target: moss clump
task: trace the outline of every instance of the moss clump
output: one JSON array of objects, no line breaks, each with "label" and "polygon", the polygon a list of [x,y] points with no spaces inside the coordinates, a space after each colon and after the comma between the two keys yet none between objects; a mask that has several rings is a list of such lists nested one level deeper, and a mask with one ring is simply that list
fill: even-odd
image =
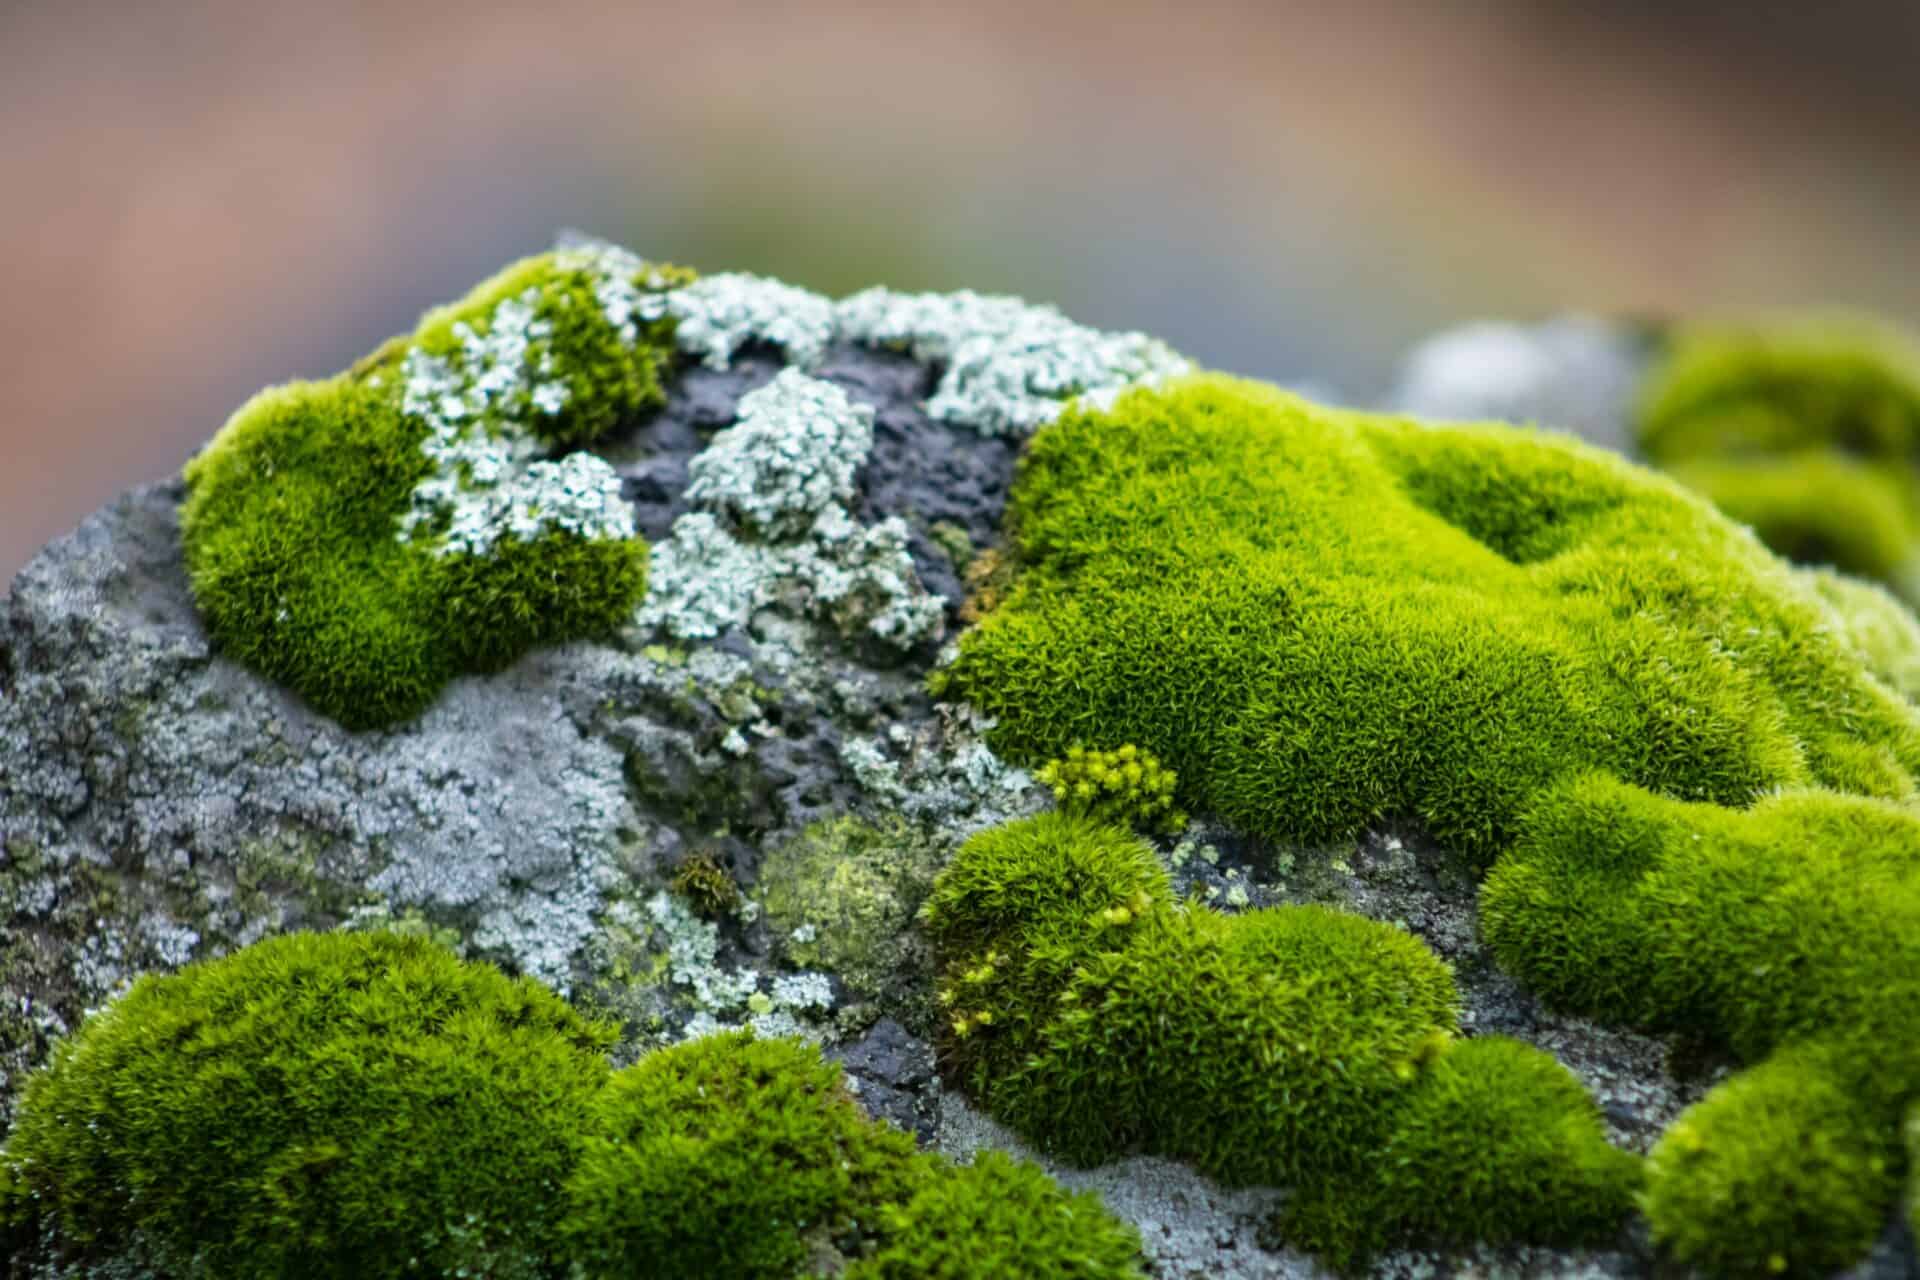
[{"label": "moss clump", "polygon": [[538,984],[465,962],[421,940],[374,932],[282,935],[218,961],[195,963],[166,978],[145,977],[58,1047],[50,1067],[29,1078],[4,1153],[65,1241],[111,1249],[135,1223],[169,1256],[179,1274],[361,1276],[402,1274],[412,1258],[449,1273],[468,1259],[451,1232],[477,1221],[484,1245],[541,1254],[572,1162],[572,1142],[605,1075],[616,1028],[584,1021]]},{"label": "moss clump", "polygon": [[1602,1241],[1618,1230],[1642,1176],[1639,1159],[1606,1143],[1600,1109],[1575,1079],[1550,1057],[1516,1041],[1488,1038],[1451,1043],[1433,1057],[1420,1081],[1395,1112],[1387,1139],[1351,1182],[1290,1201],[1283,1219],[1284,1234],[1348,1269],[1400,1235],[1418,1240],[1476,1241],[1495,1246],[1531,1238]]},{"label": "moss clump", "polygon": [[1657,1238],[1683,1259],[1741,1274],[1784,1269],[1812,1275],[1864,1252],[1897,1196],[1898,1125],[1920,1088],[1920,815],[1908,806],[1815,791],[1772,795],[1743,812],[1653,797],[1602,776],[1573,780],[1536,801],[1519,842],[1482,885],[1481,926],[1501,964],[1559,1007],[1654,1030],[1678,1028],[1719,1041],[1750,1066],[1682,1116],[1663,1139],[1649,1170],[1647,1205]]},{"label": "moss clump", "polygon": [[1705,495],[1783,555],[1884,581],[1912,600],[1920,589],[1920,356],[1920,345],[1906,334],[1861,316],[1814,316],[1809,318],[1688,327],[1669,337],[1666,352],[1644,385],[1636,416],[1640,443],[1647,456]]},{"label": "moss clump", "polygon": [[770,850],[761,865],[757,890],[767,919],[789,961],[797,967],[831,971],[864,997],[881,996],[903,978],[926,971],[921,945],[909,927],[951,845],[906,819],[892,814],[873,821],[844,816],[812,823],[794,838]]},{"label": "moss clump", "polygon": [[976,1277],[1006,1277],[1016,1280],[1127,1280],[1138,1276],[1139,1238],[1133,1229],[1109,1217],[1093,1193],[1066,1194],[1035,1166],[986,1151],[971,1164],[927,1183],[908,1203],[884,1207],[879,1222],[888,1242],[877,1254],[848,1268],[846,1280],[972,1280]]},{"label": "moss clump", "polygon": [[395,340],[351,371],[321,382],[292,382],[255,395],[187,466],[182,535],[194,597],[213,636],[228,655],[293,688],[320,711],[357,730],[417,715],[455,674],[498,670],[533,646],[605,633],[627,618],[644,594],[647,553],[603,468],[582,454],[547,462],[542,455],[585,443],[664,399],[659,380],[672,357],[671,321],[643,322],[633,311],[645,294],[688,278],[617,254],[558,253],[520,262],[455,305],[429,314],[411,339]]},{"label": "moss clump", "polygon": [[[1086,1200],[1066,1198],[1033,1166],[994,1165],[1051,1226],[1028,1242],[976,1203],[979,1175],[915,1152],[911,1137],[865,1117],[815,1047],[734,1032],[686,1043],[613,1073],[606,1057],[618,1028],[580,1018],[549,991],[415,938],[377,931],[286,935],[164,977],[147,976],[57,1047],[53,1061],[30,1077],[0,1159],[0,1240],[11,1258],[56,1245],[64,1261],[99,1262],[143,1242],[165,1274],[342,1276],[471,1275],[536,1278],[792,1274],[819,1257],[899,1257],[900,1239],[957,1239],[972,1229],[1013,1274],[1050,1275],[1063,1258],[1114,1259],[1115,1240],[1129,1234]],[[1133,1275],[1117,1263],[1092,1275]]]},{"label": "moss clump", "polygon": [[757,1041],[742,1032],[715,1035],[651,1054],[615,1077],[593,1106],[579,1163],[567,1187],[571,1208],[561,1228],[571,1253],[597,1275],[776,1277],[797,1274],[808,1253],[810,1236],[829,1238],[872,1227],[860,1219],[876,1205],[906,1200],[928,1172],[917,1164],[912,1137],[869,1120],[841,1087],[839,1068],[799,1041]]},{"label": "moss clump", "polygon": [[1838,632],[1870,672],[1911,700],[1920,701],[1920,621],[1907,607],[1880,586],[1825,569],[1805,570],[1802,581],[1830,605],[1838,624]]},{"label": "moss clump", "polygon": [[1245,831],[1295,845],[1336,842],[1385,817],[1409,817],[1482,866],[1507,844],[1526,798],[1566,773],[1595,767],[1659,793],[1740,806],[1773,787],[1811,784],[1877,795],[1911,796],[1920,759],[1920,722],[1909,703],[1866,674],[1826,605],[1748,535],[1673,483],[1573,441],[1499,425],[1433,430],[1411,421],[1323,409],[1262,385],[1211,375],[1122,396],[1109,412],[1070,411],[1030,442],[1006,515],[1019,567],[1008,597],[962,638],[956,662],[933,676],[936,693],[964,697],[998,720],[991,744],[1020,763],[1041,764],[1079,741],[1133,741],[1177,771],[1182,807],[1212,811]]},{"label": "moss clump", "polygon": [[[1638,1161],[1608,1146],[1595,1104],[1553,1059],[1520,1043],[1492,1040],[1453,1050],[1457,1000],[1448,968],[1405,931],[1323,907],[1286,907],[1223,918],[1195,905],[1177,906],[1151,848],[1117,828],[1054,813],[985,832],[967,841],[938,882],[923,914],[944,959],[941,999],[953,1016],[945,1047],[958,1074],[992,1112],[1062,1158],[1088,1164],[1141,1150],[1184,1159],[1227,1184],[1289,1183],[1324,1211],[1301,1236],[1344,1263],[1396,1232],[1460,1244],[1483,1238],[1560,1242],[1589,1239],[1614,1229],[1630,1206]],[[1427,1208],[1436,1187],[1453,1187],[1470,1211],[1442,1216]],[[1326,1209],[1368,1203],[1365,1222]]]},{"label": "moss clump", "polygon": [[675,871],[670,883],[671,889],[689,901],[700,914],[710,919],[732,914],[741,902],[740,888],[733,877],[711,852],[698,851],[683,859]]},{"label": "moss clump", "polygon": [[1643,1203],[1655,1242],[1680,1262],[1719,1276],[1830,1275],[1861,1259],[1879,1235],[1900,1190],[1900,1152],[1896,1128],[1849,1086],[1860,1065],[1835,1062],[1826,1047],[1795,1045],[1719,1085],[1670,1127],[1648,1157],[1648,1187]]},{"label": "moss clump", "polygon": [[1179,780],[1151,753],[1129,743],[1111,751],[1088,750],[1076,743],[1063,757],[1046,763],[1035,779],[1052,790],[1061,807],[1106,822],[1174,835],[1186,826],[1187,816],[1174,807],[1173,797]]}]

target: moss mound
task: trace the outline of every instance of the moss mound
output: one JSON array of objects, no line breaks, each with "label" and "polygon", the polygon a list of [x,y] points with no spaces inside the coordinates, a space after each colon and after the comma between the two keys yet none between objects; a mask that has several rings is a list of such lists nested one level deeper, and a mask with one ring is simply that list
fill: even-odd
[{"label": "moss mound", "polygon": [[1093,1193],[1065,1194],[1035,1166],[986,1151],[970,1164],[932,1181],[904,1205],[889,1205],[881,1211],[881,1225],[888,1242],[876,1255],[847,1269],[846,1280],[972,1280],[976,1277],[1006,1277],[1010,1280],[1119,1280],[1138,1276],[1139,1239],[1132,1229],[1109,1218]]},{"label": "moss mound", "polygon": [[536,645],[605,633],[627,618],[644,593],[647,556],[610,470],[584,454],[565,454],[662,401],[660,379],[671,358],[671,321],[639,318],[645,295],[689,278],[609,250],[553,253],[515,264],[457,304],[428,314],[412,338],[394,340],[346,374],[272,388],[251,399],[187,466],[182,534],[193,593],[213,637],[227,655],[291,687],[316,708],[351,728],[379,727],[419,713],[455,674],[496,671]]},{"label": "moss mound", "polygon": [[1636,426],[1645,455],[1714,501],[1726,514],[1753,527],[1770,547],[1798,561],[1827,565],[1892,585],[1910,600],[1920,598],[1920,341],[1866,317],[1842,315],[1689,327],[1676,332],[1642,390]]},{"label": "moss mound", "polygon": [[604,1054],[618,1038],[613,1028],[583,1020],[529,978],[513,980],[421,940],[379,933],[289,934],[164,978],[148,975],[58,1046],[51,1065],[28,1080],[4,1153],[66,1240],[111,1248],[137,1222],[173,1260],[177,1274],[357,1276],[404,1274],[415,1256],[432,1272],[449,1272],[499,1248],[541,1256],[573,1161],[573,1140],[609,1070]]},{"label": "moss mound", "polygon": [[995,1114],[1058,1156],[1083,1165],[1141,1151],[1181,1158],[1227,1184],[1291,1184],[1318,1209],[1294,1223],[1295,1238],[1348,1265],[1391,1240],[1576,1242],[1610,1234],[1625,1217],[1638,1179],[1638,1160],[1607,1145],[1597,1106],[1563,1068],[1537,1049],[1501,1039],[1452,1045],[1457,1001],[1448,968],[1403,930],[1321,907],[1287,907],[1225,917],[1174,902],[1151,848],[1119,829],[1055,813],[981,833],[966,843],[937,883],[924,914],[945,962],[940,998],[953,1015],[946,1049],[966,1085]]},{"label": "moss mound", "polygon": [[1410,421],[1328,410],[1260,385],[1212,375],[1122,397],[1109,413],[1070,412],[1032,439],[1007,510],[1018,571],[1007,599],[962,637],[957,661],[934,676],[936,692],[966,698],[1000,721],[992,745],[1020,762],[1038,766],[1081,741],[1136,742],[1177,772],[1183,808],[1212,811],[1247,832],[1304,845],[1343,840],[1382,817],[1410,817],[1483,866],[1508,842],[1527,796],[1568,772],[1597,767],[1658,793],[1739,806],[1774,787],[1813,783],[1870,795],[1911,796],[1920,759],[1920,722],[1907,702],[1867,674],[1825,603],[1748,535],[1671,482],[1567,439],[1497,425],[1435,431]]},{"label": "moss mound", "polygon": [[617,1076],[596,1101],[568,1192],[572,1207],[561,1229],[571,1253],[598,1275],[777,1277],[797,1274],[808,1255],[809,1236],[847,1234],[873,1206],[905,1201],[930,1174],[920,1167],[910,1135],[872,1123],[840,1086],[840,1068],[821,1059],[817,1050],[793,1041],[757,1041],[744,1032],[711,1036],[651,1054]]},{"label": "moss mound", "polygon": [[984,1174],[916,1153],[910,1136],[865,1117],[815,1047],[736,1032],[682,1044],[614,1073],[606,1059],[618,1029],[580,1018],[552,993],[418,938],[380,931],[285,935],[163,977],[150,975],[84,1024],[27,1083],[0,1159],[0,1240],[11,1259],[55,1246],[63,1262],[100,1260],[144,1241],[167,1274],[219,1277],[484,1275],[516,1278],[793,1276],[836,1251],[894,1274],[915,1241],[958,1241],[968,1234],[1011,1275],[1133,1276],[1134,1235],[1084,1197],[1068,1197],[1031,1165],[988,1164],[1041,1229],[1022,1235],[1013,1211],[985,1203]]},{"label": "moss mound", "polygon": [[1770,796],[1743,812],[1656,798],[1604,777],[1586,777],[1540,797],[1520,839],[1482,886],[1481,925],[1501,964],[1555,1004],[1619,1023],[1716,1038],[1751,1065],[1684,1114],[1663,1138],[1650,1163],[1647,1209],[1656,1237],[1682,1259],[1728,1274],[1818,1274],[1856,1259],[1870,1245],[1898,1196],[1900,1121],[1920,1092],[1920,816],[1911,807],[1817,791]]}]

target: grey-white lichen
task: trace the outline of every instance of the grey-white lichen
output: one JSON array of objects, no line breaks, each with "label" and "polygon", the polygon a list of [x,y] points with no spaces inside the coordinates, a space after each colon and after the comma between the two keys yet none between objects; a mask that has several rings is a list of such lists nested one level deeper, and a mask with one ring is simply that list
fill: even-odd
[{"label": "grey-white lichen", "polygon": [[[434,555],[485,554],[503,537],[527,542],[551,530],[567,530],[589,540],[630,539],[636,531],[616,473],[605,461],[580,451],[552,461],[530,424],[561,413],[572,392],[554,364],[551,321],[538,313],[539,290],[531,288],[497,302],[481,328],[462,320],[451,325],[460,347],[443,357],[413,346],[404,354],[399,371],[402,413],[426,425],[422,448],[435,467],[415,488],[396,532],[402,543],[432,537]],[[590,272],[601,311],[629,345],[639,341],[640,306],[646,295],[636,282],[647,269],[631,253],[609,247],[565,251],[561,265]]]},{"label": "grey-white lichen", "polygon": [[681,350],[699,357],[708,367],[725,370],[736,351],[753,341],[781,348],[789,365],[808,370],[817,364],[836,334],[832,302],[818,294],[774,280],[743,273],[724,273],[703,277],[683,287],[648,299],[646,315],[650,320],[670,315],[677,319],[676,341]]},{"label": "grey-white lichen", "polygon": [[742,398],[735,425],[721,432],[690,465],[689,500],[699,509],[679,517],[668,537],[651,548],[648,593],[636,616],[637,625],[684,639],[707,639],[748,623],[755,611],[771,607],[831,624],[847,637],[867,636],[903,653],[941,634],[945,604],[921,584],[909,551],[907,525],[896,516],[864,527],[841,504],[853,500],[856,474],[872,447],[871,408],[853,403],[839,388],[787,368],[765,387]]},{"label": "grey-white lichen", "polygon": [[830,504],[851,502],[855,494],[855,473],[872,448],[873,408],[852,402],[840,388],[786,367],[769,383],[739,400],[735,425],[719,432],[690,465],[685,498],[696,507],[730,516],[744,528],[772,538],[790,538],[803,533]]},{"label": "grey-white lichen", "polygon": [[1025,435],[1059,415],[1067,399],[1078,396],[1096,407],[1105,407],[1123,390],[1190,371],[1191,364],[1163,343],[1140,333],[1107,333],[1077,324],[1050,306],[1028,304],[1021,299],[962,291],[948,294],[906,294],[876,287],[844,299],[834,311],[842,339],[908,350],[916,360],[944,366],[939,385],[925,406],[930,417],[992,435]]}]

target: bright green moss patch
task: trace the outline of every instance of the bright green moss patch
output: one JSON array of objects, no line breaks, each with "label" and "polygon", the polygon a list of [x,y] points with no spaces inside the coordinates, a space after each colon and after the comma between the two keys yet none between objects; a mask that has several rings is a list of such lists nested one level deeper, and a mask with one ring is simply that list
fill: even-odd
[{"label": "bright green moss patch", "polygon": [[1646,380],[1636,418],[1640,442],[1647,456],[1702,493],[1784,555],[1884,581],[1912,599],[1920,588],[1920,362],[1920,341],[1864,316],[1818,317],[1684,328],[1670,338],[1666,353]]},{"label": "bright green moss patch", "polygon": [[777,1277],[797,1274],[808,1253],[810,1235],[826,1238],[862,1227],[857,1218],[877,1205],[904,1201],[928,1174],[918,1165],[911,1136],[870,1121],[840,1086],[840,1069],[795,1040],[754,1041],[750,1033],[724,1033],[656,1052],[616,1076],[594,1105],[580,1160],[568,1187],[572,1207],[561,1229],[571,1252],[595,1275]]},{"label": "bright green moss patch", "polygon": [[226,654],[291,687],[318,709],[354,729],[384,725],[420,712],[455,674],[498,670],[533,646],[606,633],[627,618],[644,593],[647,556],[609,468],[584,455],[548,456],[589,442],[663,400],[660,379],[671,358],[671,321],[640,318],[645,296],[688,278],[610,250],[528,258],[341,376],[273,388],[253,397],[187,467],[182,533],[193,592],[211,633]]},{"label": "bright green moss patch", "polygon": [[1896,1129],[1849,1085],[1860,1064],[1835,1064],[1830,1052],[1796,1045],[1723,1083],[1673,1124],[1648,1158],[1649,1186],[1643,1202],[1656,1244],[1677,1260],[1718,1276],[1829,1275],[1861,1259],[1879,1235],[1899,1192],[1901,1155]]},{"label": "bright green moss patch", "polygon": [[1414,817],[1443,843],[1485,864],[1507,843],[1526,798],[1566,773],[1595,767],[1659,793],[1738,806],[1779,785],[1818,784],[1869,794],[1909,796],[1920,759],[1920,722],[1906,701],[1866,674],[1826,605],[1748,535],[1671,482],[1573,441],[1506,426],[1431,429],[1411,421],[1324,409],[1261,385],[1209,375],[1123,396],[1109,413],[1071,411],[1032,439],[1006,515],[1019,566],[1009,596],[961,639],[958,660],[934,677],[936,692],[968,699],[999,721],[992,744],[1020,762],[1038,766],[1080,741],[1134,742],[1178,772],[1180,801],[1272,840],[1315,845],[1343,839],[1382,817]]},{"label": "bright green moss patch", "polygon": [[889,1242],[873,1257],[859,1262],[845,1273],[848,1280],[973,1280],[977,1277],[1006,1277],[1012,1280],[1131,1280],[1138,1275],[1139,1239],[1133,1229],[1110,1218],[1092,1193],[1066,1194],[1035,1166],[986,1151],[971,1164],[931,1181],[907,1203],[883,1208],[880,1222]]},{"label": "bright green moss patch", "polygon": [[451,1271],[467,1257],[450,1239],[426,1242],[476,1218],[481,1244],[542,1252],[572,1160],[572,1142],[605,1075],[615,1029],[584,1021],[538,984],[467,963],[421,940],[376,933],[286,935],[164,978],[146,977],[57,1048],[51,1067],[29,1078],[5,1152],[66,1240],[112,1247],[136,1221],[187,1275],[189,1259],[212,1275],[395,1276],[418,1254],[429,1268]]},{"label": "bright green moss patch", "polygon": [[1647,1206],[1657,1239],[1685,1259],[1732,1273],[1781,1269],[1812,1275],[1860,1256],[1891,1209],[1898,1190],[1898,1125],[1920,1089],[1920,814],[1909,806],[1815,791],[1772,795],[1743,812],[1660,799],[1601,777],[1587,777],[1539,797],[1514,848],[1486,879],[1481,896],[1481,926],[1501,964],[1556,1005],[1613,1021],[1716,1038],[1752,1065],[1683,1115],[1664,1138],[1650,1166]]},{"label": "bright green moss patch", "polygon": [[[1222,916],[1174,902],[1152,849],[1119,829],[1057,813],[984,832],[966,843],[937,883],[923,914],[944,960],[941,999],[952,1017],[946,1048],[960,1077],[990,1111],[1059,1157],[1084,1164],[1142,1151],[1186,1160],[1226,1184],[1290,1184],[1317,1209],[1298,1221],[1300,1240],[1346,1263],[1390,1236],[1466,1244],[1482,1238],[1560,1243],[1607,1235],[1624,1219],[1636,1181],[1637,1160],[1608,1146],[1593,1100],[1552,1058],[1519,1043],[1493,1040],[1455,1046],[1456,996],[1448,968],[1407,932],[1314,905]],[[1459,1214],[1435,1214],[1429,1202],[1450,1187],[1461,1203]]]},{"label": "bright green moss patch", "polygon": [[1805,570],[1802,580],[1830,606],[1839,624],[1839,632],[1866,668],[1882,681],[1913,700],[1920,701],[1920,620],[1903,604],[1880,586],[1825,569]]}]

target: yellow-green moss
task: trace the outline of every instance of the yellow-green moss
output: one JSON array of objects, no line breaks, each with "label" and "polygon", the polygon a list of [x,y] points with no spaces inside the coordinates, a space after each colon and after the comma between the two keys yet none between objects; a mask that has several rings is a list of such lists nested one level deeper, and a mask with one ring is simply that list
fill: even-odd
[{"label": "yellow-green moss", "polygon": [[1685,326],[1672,334],[1642,389],[1635,425],[1645,455],[1712,500],[1783,555],[1883,581],[1911,600],[1920,599],[1920,341],[1868,316],[1816,315]]},{"label": "yellow-green moss", "polygon": [[1151,848],[1113,827],[1056,812],[973,836],[943,872],[923,913],[943,959],[940,998],[950,1018],[943,1046],[949,1066],[990,1111],[1057,1156],[1082,1165],[1141,1151],[1184,1159],[1226,1184],[1290,1184],[1302,1209],[1288,1224],[1289,1238],[1347,1266],[1390,1242],[1574,1242],[1607,1236],[1624,1220],[1638,1179],[1638,1160],[1608,1145],[1597,1106],[1565,1069],[1537,1049],[1498,1038],[1454,1045],[1457,1000],[1448,967],[1405,931],[1327,908],[1301,905],[1220,917],[1195,904],[1177,905]]},{"label": "yellow-green moss", "polygon": [[[434,554],[431,528],[419,541],[400,538],[400,521],[436,464],[422,448],[431,431],[422,416],[402,411],[409,352],[442,355],[460,345],[456,324],[482,336],[500,300],[531,295],[535,314],[552,335],[527,347],[522,366],[564,384],[567,402],[556,412],[510,420],[491,409],[476,420],[478,430],[531,432],[556,449],[582,444],[663,400],[660,379],[672,357],[671,320],[638,325],[629,343],[601,309],[594,273],[561,253],[519,262],[455,306],[428,314],[413,338],[393,341],[350,371],[324,381],[289,383],[255,395],[187,466],[182,535],[193,594],[213,637],[227,655],[291,687],[319,710],[353,729],[384,725],[419,713],[457,673],[496,671],[536,645],[606,633],[627,618],[644,592],[647,552],[640,538],[592,539],[552,527],[529,540],[503,536],[484,553]],[[636,277],[638,287],[659,288],[685,280],[685,274],[649,268]]]},{"label": "yellow-green moss", "polygon": [[1175,835],[1186,825],[1187,815],[1175,808],[1173,799],[1179,779],[1152,754],[1128,743],[1110,751],[1088,750],[1076,743],[1062,758],[1047,762],[1035,776],[1040,785],[1049,787],[1062,808],[1108,822]]},{"label": "yellow-green moss", "polygon": [[1822,601],[1750,536],[1671,481],[1565,438],[1497,425],[1434,430],[1412,421],[1325,409],[1262,385],[1210,375],[1122,396],[1110,412],[1070,411],[1030,442],[1006,514],[1018,567],[1009,596],[961,639],[958,660],[934,676],[935,692],[969,700],[998,721],[990,742],[1018,762],[1038,766],[1080,741],[1134,742],[1178,772],[1180,802],[1282,843],[1323,846],[1385,817],[1417,818],[1439,841],[1485,865],[1508,842],[1525,799],[1560,776],[1594,767],[1663,794],[1742,806],[1773,787],[1808,784],[1892,797],[1912,795],[1920,756],[1920,720],[1906,701],[1869,676]]}]

